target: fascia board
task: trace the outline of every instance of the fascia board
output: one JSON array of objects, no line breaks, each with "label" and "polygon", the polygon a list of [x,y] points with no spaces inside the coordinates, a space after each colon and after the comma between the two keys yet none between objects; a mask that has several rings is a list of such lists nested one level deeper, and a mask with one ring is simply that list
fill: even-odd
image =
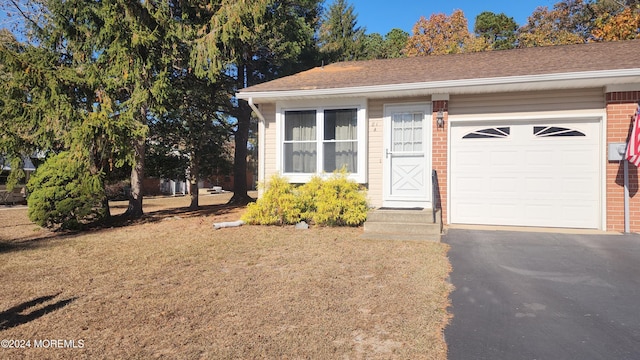
[{"label": "fascia board", "polygon": [[509,91],[513,89],[513,85],[529,86],[537,89],[558,88],[558,83],[563,82],[568,84],[576,81],[580,83],[595,82],[603,86],[608,84],[605,80],[618,81],[622,78],[640,77],[640,68],[627,69],[549,74],[486,78],[451,80],[441,81],[408,83],[336,88],[274,91],[238,92],[235,96],[240,99],[252,98],[256,102],[267,100],[271,101],[291,99],[354,96],[371,96],[377,94],[391,95],[396,92],[401,93],[413,92],[428,93],[438,93],[445,89],[449,92],[458,94],[480,92],[501,91],[499,90]]}]

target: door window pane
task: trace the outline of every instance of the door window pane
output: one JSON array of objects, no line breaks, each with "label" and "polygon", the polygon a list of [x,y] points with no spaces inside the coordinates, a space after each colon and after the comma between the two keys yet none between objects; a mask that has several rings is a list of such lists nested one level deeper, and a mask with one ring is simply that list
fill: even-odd
[{"label": "door window pane", "polygon": [[395,113],[392,117],[392,148],[394,152],[421,152],[423,149],[423,113],[409,113]]}]

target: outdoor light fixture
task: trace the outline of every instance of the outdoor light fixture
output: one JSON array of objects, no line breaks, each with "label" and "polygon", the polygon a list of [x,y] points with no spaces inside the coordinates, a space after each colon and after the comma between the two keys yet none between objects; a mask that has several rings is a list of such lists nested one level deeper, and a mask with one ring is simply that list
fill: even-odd
[{"label": "outdoor light fixture", "polygon": [[437,127],[439,128],[443,128],[444,126],[444,115],[443,110],[439,110],[437,114],[436,121],[437,119]]}]

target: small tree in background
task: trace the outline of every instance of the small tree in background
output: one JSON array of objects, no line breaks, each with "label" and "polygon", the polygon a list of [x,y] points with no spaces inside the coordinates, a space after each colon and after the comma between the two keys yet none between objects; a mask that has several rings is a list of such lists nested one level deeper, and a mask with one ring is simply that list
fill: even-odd
[{"label": "small tree in background", "polygon": [[394,28],[385,35],[385,42],[384,46],[385,54],[386,58],[397,58],[406,56],[405,51],[406,45],[408,41],[409,37],[409,33],[397,28]]},{"label": "small tree in background", "polygon": [[409,36],[409,34],[402,30],[394,28],[383,37],[378,33],[366,34],[364,40],[364,45],[365,59],[387,59],[405,57],[405,49]]},{"label": "small tree in background", "polygon": [[491,50],[496,50],[511,49],[516,47],[517,32],[518,26],[513,17],[509,17],[503,13],[497,14],[486,11],[479,14],[476,18],[474,27],[474,31],[477,37],[482,37],[489,45]]},{"label": "small tree in background", "polygon": [[367,58],[365,50],[366,37],[365,36],[365,28],[357,27],[357,16],[353,5],[348,4],[346,0],[336,0],[329,8],[322,20],[319,36],[319,47],[325,61],[330,62],[359,60]]}]

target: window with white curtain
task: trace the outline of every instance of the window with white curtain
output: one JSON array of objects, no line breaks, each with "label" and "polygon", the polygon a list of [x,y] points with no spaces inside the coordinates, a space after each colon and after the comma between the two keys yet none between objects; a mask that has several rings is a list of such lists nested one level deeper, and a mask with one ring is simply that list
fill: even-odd
[{"label": "window with white curtain", "polygon": [[286,111],[285,116],[284,158],[284,170],[288,173],[312,173],[316,172],[317,166],[317,151],[316,110],[308,111]]},{"label": "window with white curtain", "polygon": [[323,146],[324,164],[323,171],[330,172],[344,168],[350,173],[357,172],[357,109],[340,109],[338,110],[324,110],[324,137]]},{"label": "window with white curtain", "polygon": [[306,181],[316,174],[329,174],[337,170],[345,169],[355,181],[364,182],[366,178],[364,162],[365,156],[365,122],[364,113],[360,108],[347,106],[338,108],[327,108],[319,107],[315,109],[295,110],[282,110],[281,114],[283,135],[281,139],[282,172],[293,182],[302,182]]}]

